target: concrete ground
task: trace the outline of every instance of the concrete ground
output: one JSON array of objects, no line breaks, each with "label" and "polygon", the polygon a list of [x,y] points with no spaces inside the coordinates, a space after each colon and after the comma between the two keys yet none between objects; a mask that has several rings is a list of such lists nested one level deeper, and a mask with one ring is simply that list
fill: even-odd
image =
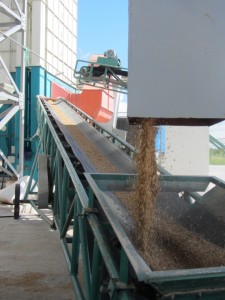
[{"label": "concrete ground", "polygon": [[3,217],[13,215],[13,206],[5,205],[0,204],[0,299],[5,300],[17,299],[26,300],[30,299],[34,300],[36,299],[53,300],[51,299],[76,300],[75,295],[61,245],[56,231],[52,231],[49,225],[39,217],[36,212],[32,209],[30,205],[23,205],[21,208],[21,215],[18,221],[11,217]]},{"label": "concrete ground", "polygon": [[[52,299],[63,300],[75,300],[76,298],[62,249],[57,232],[51,230],[50,226],[38,216],[36,212],[32,209],[30,205],[25,205],[21,206],[21,215],[18,221],[11,217],[7,217],[13,215],[13,206],[0,204],[0,300],[12,300],[16,299],[20,300],[43,300],[48,300]],[[209,174],[220,178],[225,181],[225,166],[209,166]]]}]

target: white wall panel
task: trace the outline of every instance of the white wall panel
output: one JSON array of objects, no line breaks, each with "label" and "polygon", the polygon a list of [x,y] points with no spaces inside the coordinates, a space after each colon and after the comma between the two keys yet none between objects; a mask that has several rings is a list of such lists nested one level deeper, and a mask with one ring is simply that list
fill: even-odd
[{"label": "white wall panel", "polygon": [[[53,0],[49,0],[47,9],[46,32],[47,30],[46,49],[47,53],[53,57],[52,61],[53,65],[57,68],[53,74],[64,72],[60,77],[65,80],[67,76],[69,80],[73,80],[73,70],[75,66],[76,56],[76,47],[77,33],[77,25],[75,29],[70,25],[77,22],[77,2],[73,0],[63,1],[58,0],[54,0],[54,6],[53,4]],[[73,15],[71,12],[71,8],[73,8]],[[51,67],[48,65],[47,69]]]},{"label": "white wall panel", "polygon": [[164,160],[162,164],[165,169],[174,175],[200,175],[207,176],[209,171],[209,136],[208,127],[182,127],[184,126],[177,127],[171,126],[167,126],[165,133],[165,156]]},{"label": "white wall panel", "polygon": [[7,51],[8,52],[10,48],[11,41],[9,39],[5,39],[5,40],[1,42],[1,53]]},{"label": "white wall panel", "polygon": [[224,118],[225,114],[224,100],[225,96],[225,36],[224,32],[225,24],[225,0],[218,0],[129,0],[129,74],[128,97],[128,117],[176,118]]},{"label": "white wall panel", "polygon": [[[225,24],[224,12],[225,8],[225,0],[129,0],[129,74],[128,97],[128,117],[151,118],[224,118],[225,112],[224,100],[225,96],[225,36],[224,32]],[[175,127],[167,126],[166,131],[164,168],[173,174],[186,175],[208,175],[209,153],[209,140],[208,127]]]},{"label": "white wall panel", "polygon": [[[11,59],[10,54],[9,52],[1,52],[1,56],[3,59],[5,64],[8,66],[10,65],[10,57]],[[2,80],[2,78],[0,78],[1,82]],[[0,66],[2,67],[1,63]]]},{"label": "white wall panel", "polygon": [[[29,11],[27,27],[29,34],[27,34],[28,39],[27,46],[39,56],[32,55],[29,64],[31,65],[42,66],[52,73],[56,74],[63,71],[65,75],[61,75],[60,78],[70,83],[73,78],[73,70],[75,66],[77,51],[76,47],[77,45],[77,0],[31,0],[30,2],[31,8]],[[21,52],[20,48],[11,42],[3,43],[2,42],[1,47],[2,52],[8,51],[8,55],[4,54],[9,65],[13,71],[15,66],[19,66],[21,59]],[[18,42],[21,42],[20,37],[15,37]],[[6,0],[5,3],[10,3],[12,0]],[[50,66],[51,63],[54,67]]]},{"label": "white wall panel", "polygon": [[45,67],[45,63],[44,60],[40,59],[40,57],[44,59],[45,59],[45,45],[46,47],[45,40],[45,16],[46,18],[45,11],[45,6],[43,2],[41,1],[36,0],[32,2],[32,40],[31,44],[32,50],[39,56],[33,55],[32,56],[31,61],[31,65],[41,66]]}]

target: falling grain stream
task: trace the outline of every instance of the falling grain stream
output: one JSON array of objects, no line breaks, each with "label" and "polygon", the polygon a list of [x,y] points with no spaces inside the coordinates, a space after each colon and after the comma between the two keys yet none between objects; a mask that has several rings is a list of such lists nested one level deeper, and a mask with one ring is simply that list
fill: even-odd
[{"label": "falling grain stream", "polygon": [[[157,166],[155,157],[154,138],[155,140],[156,128],[151,120],[144,120],[140,127],[137,147],[138,153],[134,161],[134,167],[138,174],[134,191],[116,193],[116,197],[120,200],[125,209],[131,217],[133,221],[132,231],[128,233],[130,239],[134,244],[136,248],[153,270],[163,270],[192,268],[225,266],[225,249],[210,242],[205,239],[200,235],[188,230],[169,216],[157,206],[157,196],[160,191],[158,181]],[[98,147],[93,145],[92,141],[83,134],[80,129],[68,115],[62,111],[55,101],[47,101],[50,107],[62,124],[66,127],[73,137],[80,148],[92,163],[97,172],[110,173],[124,172],[123,167],[115,166],[111,160],[101,152],[101,145]]]}]

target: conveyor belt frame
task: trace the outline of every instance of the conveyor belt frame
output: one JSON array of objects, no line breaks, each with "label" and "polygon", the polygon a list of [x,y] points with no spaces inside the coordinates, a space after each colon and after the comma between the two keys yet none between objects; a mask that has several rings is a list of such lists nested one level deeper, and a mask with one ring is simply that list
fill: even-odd
[{"label": "conveyor belt frame", "polygon": [[[117,220],[113,218],[113,213],[103,197],[99,183],[99,179],[104,178],[105,182],[110,180],[110,184],[103,185],[104,189],[110,190],[112,186],[127,186],[134,175],[130,174],[85,174],[88,184],[83,185],[84,175],[77,166],[76,157],[64,149],[64,139],[56,133],[59,129],[44,106],[40,99],[38,99],[38,119],[41,139],[40,150],[49,156],[49,170],[52,189],[54,193],[53,210],[54,219],[53,224],[57,229],[76,293],[78,299],[104,299],[104,294],[107,294],[109,299],[139,299],[139,285],[144,285],[148,287],[149,296],[142,296],[142,299],[188,299],[219,299],[225,295],[224,283],[225,279],[225,267],[203,269],[160,271],[152,271],[133,246]],[[209,181],[224,188],[225,183],[213,177],[207,178],[203,177],[193,178],[188,181],[197,181],[204,185]],[[183,184],[182,189],[188,178],[171,177],[167,175],[167,183],[173,180]],[[83,265],[83,278],[80,277],[80,265]],[[104,219],[99,215],[99,206],[103,211]],[[195,198],[195,188],[189,195]],[[100,205],[96,208],[96,201]],[[28,197],[29,190],[24,198]],[[67,235],[70,230],[72,235]]]}]

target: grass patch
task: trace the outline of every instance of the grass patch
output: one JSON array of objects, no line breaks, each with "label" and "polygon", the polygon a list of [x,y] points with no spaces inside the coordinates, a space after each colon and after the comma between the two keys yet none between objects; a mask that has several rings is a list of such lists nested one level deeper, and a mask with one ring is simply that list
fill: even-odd
[{"label": "grass patch", "polygon": [[210,157],[209,164],[212,165],[225,165],[225,158],[223,157]]},{"label": "grass patch", "polygon": [[225,165],[225,152],[221,150],[215,149],[210,149],[209,162],[210,165]]}]

